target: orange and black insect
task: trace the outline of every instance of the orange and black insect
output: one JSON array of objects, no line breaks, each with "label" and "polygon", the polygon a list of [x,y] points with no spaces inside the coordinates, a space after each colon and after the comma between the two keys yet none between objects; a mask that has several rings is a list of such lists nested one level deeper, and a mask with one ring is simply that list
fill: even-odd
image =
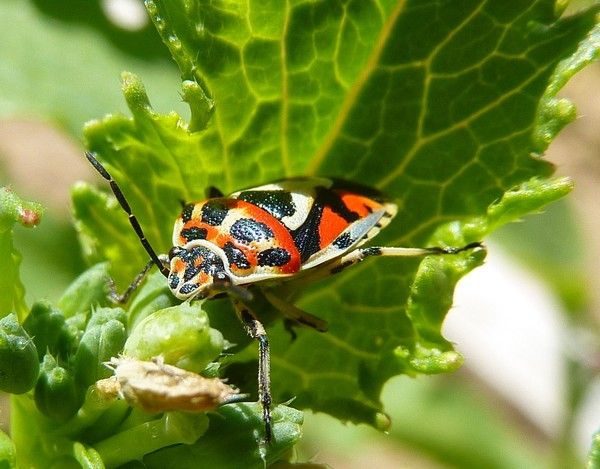
[{"label": "orange and black insect", "polygon": [[450,254],[481,247],[479,242],[458,248],[361,247],[392,221],[398,207],[377,190],[354,183],[337,179],[309,177],[290,178],[224,195],[212,188],[206,200],[185,205],[174,225],[172,245],[167,255],[157,255],[146,239],[142,229],[118,185],[93,154],[88,152],[85,156],[108,183],[151,259],[123,295],[110,294],[115,301],[124,303],[139,285],[152,265],[157,265],[173,294],[181,300],[210,298],[222,293],[228,293],[247,333],[259,343],[258,389],[265,425],[265,441],[271,440],[271,403],[268,338],[264,327],[247,305],[252,296],[250,286],[261,288],[265,298],[288,319],[324,332],[327,327],[326,322],[279,298],[271,287],[282,282],[291,282],[307,275],[317,277],[337,273],[371,256],[418,256]]}]

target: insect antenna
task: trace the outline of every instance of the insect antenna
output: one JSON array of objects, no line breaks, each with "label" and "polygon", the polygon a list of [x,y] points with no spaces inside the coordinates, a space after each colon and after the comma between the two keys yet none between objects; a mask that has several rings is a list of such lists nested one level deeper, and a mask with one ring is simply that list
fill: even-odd
[{"label": "insect antenna", "polygon": [[168,277],[169,273],[169,269],[161,261],[158,256],[149,243],[137,219],[133,213],[122,191],[116,182],[104,167],[96,158],[92,152],[85,152],[86,157],[96,170],[104,179],[108,181],[112,191],[122,208],[127,214],[130,223],[144,248],[149,255],[151,259],[165,277]]}]

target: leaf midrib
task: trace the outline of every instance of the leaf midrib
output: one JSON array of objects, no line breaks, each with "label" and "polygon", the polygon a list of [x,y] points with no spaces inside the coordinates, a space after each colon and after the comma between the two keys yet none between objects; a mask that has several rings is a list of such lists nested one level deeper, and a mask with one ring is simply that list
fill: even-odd
[{"label": "leaf midrib", "polygon": [[347,92],[339,112],[335,121],[323,142],[309,162],[305,173],[309,175],[314,175],[318,173],[319,169],[341,132],[343,126],[367,81],[375,69],[385,45],[399,17],[404,10],[406,4],[406,0],[400,0],[392,11],[383,25],[374,47],[365,65],[354,84]]}]

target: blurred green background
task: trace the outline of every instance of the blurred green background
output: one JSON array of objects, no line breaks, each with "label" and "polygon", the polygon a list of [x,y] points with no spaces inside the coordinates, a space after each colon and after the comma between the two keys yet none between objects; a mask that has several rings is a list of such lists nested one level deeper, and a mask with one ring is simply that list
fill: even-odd
[{"label": "blurred green background", "polygon": [[[306,414],[305,437],[299,449],[299,459],[347,468],[448,467],[561,467],[584,459],[593,432],[600,427],[600,400],[598,322],[600,315],[600,278],[597,260],[600,256],[600,205],[597,201],[600,174],[600,64],[592,65],[575,77],[561,94],[577,103],[580,118],[563,131],[545,156],[557,165],[558,174],[570,176],[577,182],[572,195],[541,214],[504,228],[491,239],[489,262],[462,281],[445,332],[467,359],[461,371],[449,376],[392,379],[385,388],[384,402],[393,424],[388,435],[366,427],[345,426],[329,416]],[[24,198],[42,202],[47,208],[42,224],[32,231],[17,227],[16,244],[23,256],[22,275],[29,302],[44,298],[54,301],[84,266],[70,217],[69,188],[77,180],[96,180],[82,154],[81,131],[84,122],[111,112],[127,112],[119,84],[120,73],[126,69],[142,77],[157,112],[176,111],[185,117],[188,113],[179,96],[179,74],[138,0],[30,0],[2,0],[0,10],[0,185],[10,185]],[[512,314],[529,317],[516,331]],[[574,2],[569,12],[593,2]],[[9,415],[3,409],[1,415],[5,427]]]}]

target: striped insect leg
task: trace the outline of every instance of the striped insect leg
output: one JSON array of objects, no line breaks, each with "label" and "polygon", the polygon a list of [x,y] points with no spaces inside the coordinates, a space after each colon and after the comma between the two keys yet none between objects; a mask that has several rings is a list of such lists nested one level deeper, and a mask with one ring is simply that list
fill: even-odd
[{"label": "striped insect leg", "polygon": [[268,338],[264,326],[246,306],[240,301],[236,299],[232,299],[237,314],[243,324],[248,335],[252,338],[258,341],[259,348],[258,387],[259,400],[262,406],[263,414],[263,419],[265,426],[265,442],[268,443],[272,440],[271,415],[271,406],[272,402],[270,380],[270,352]]}]

